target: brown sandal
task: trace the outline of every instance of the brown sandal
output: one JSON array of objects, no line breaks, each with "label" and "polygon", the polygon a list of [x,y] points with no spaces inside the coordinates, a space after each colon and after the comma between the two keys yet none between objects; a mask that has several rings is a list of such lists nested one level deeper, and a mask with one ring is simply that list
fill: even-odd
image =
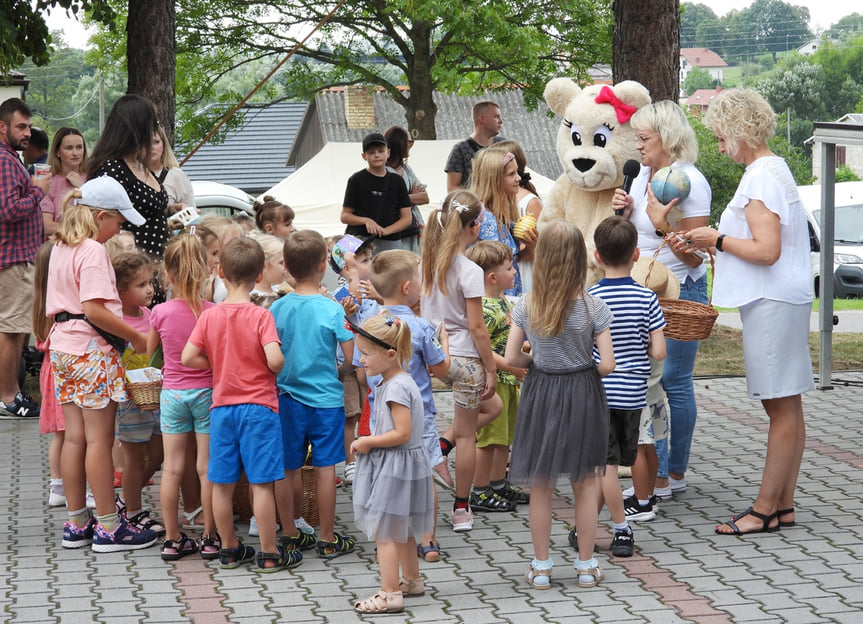
[{"label": "brown sandal", "polygon": [[393,592],[384,592],[380,589],[376,594],[368,598],[355,603],[354,607],[357,612],[373,614],[382,613],[395,613],[403,611],[404,607],[403,596],[401,591]]}]

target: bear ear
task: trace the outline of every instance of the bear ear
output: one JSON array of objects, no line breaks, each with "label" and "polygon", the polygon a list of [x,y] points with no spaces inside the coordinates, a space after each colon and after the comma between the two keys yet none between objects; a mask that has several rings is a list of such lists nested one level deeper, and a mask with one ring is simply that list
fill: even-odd
[{"label": "bear ear", "polygon": [[556,78],[548,82],[544,90],[544,99],[552,111],[562,118],[570,101],[576,97],[581,91],[577,84],[568,78]]},{"label": "bear ear", "polygon": [[613,90],[615,94],[619,99],[627,104],[636,108],[640,108],[651,103],[651,99],[648,89],[641,84],[635,81],[627,80],[619,83],[613,86]]}]

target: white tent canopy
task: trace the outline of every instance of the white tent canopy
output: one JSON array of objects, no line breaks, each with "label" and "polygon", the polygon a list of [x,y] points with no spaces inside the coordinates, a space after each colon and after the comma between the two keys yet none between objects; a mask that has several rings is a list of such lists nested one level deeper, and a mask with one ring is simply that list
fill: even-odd
[{"label": "white tent canopy", "polygon": [[[339,221],[347,180],[354,173],[364,167],[361,144],[357,142],[351,143],[328,142],[319,153],[292,174],[264,193],[290,206],[296,214],[294,225],[296,229],[313,229],[325,236],[343,233],[346,226]],[[446,177],[444,167],[455,140],[438,140],[434,141],[416,141],[411,150],[409,163],[419,179],[426,185],[430,200],[429,204],[420,208],[425,216],[441,204],[446,195]],[[553,181],[531,170],[531,180],[542,198],[550,191]]]}]

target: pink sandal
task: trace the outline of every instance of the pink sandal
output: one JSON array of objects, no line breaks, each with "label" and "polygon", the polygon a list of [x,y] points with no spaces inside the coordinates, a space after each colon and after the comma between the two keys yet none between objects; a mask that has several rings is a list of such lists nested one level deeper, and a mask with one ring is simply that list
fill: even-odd
[{"label": "pink sandal", "polygon": [[355,610],[360,613],[368,613],[372,614],[379,613],[395,613],[403,611],[404,607],[403,595],[401,591],[391,592],[384,592],[380,589],[376,594],[364,600],[358,601],[354,604]]}]

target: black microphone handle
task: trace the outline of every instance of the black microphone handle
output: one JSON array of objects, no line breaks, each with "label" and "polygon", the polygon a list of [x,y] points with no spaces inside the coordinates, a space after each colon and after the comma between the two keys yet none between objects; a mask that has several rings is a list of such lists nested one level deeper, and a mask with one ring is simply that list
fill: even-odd
[{"label": "black microphone handle", "polygon": [[[624,179],[621,188],[625,193],[629,194],[633,181],[634,181],[632,177],[628,176],[624,176]],[[617,216],[623,216],[624,210],[623,208],[614,210],[614,214]]]}]

